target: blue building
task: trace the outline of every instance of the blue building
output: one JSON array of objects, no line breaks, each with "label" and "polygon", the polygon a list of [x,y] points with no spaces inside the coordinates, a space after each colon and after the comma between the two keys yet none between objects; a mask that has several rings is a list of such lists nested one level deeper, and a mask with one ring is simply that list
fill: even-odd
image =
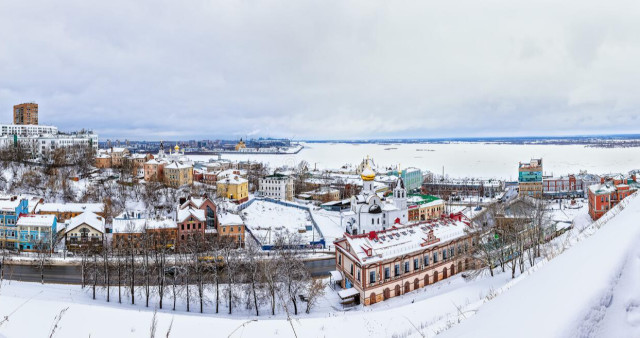
[{"label": "blue building", "polygon": [[388,175],[397,176],[395,177],[400,177],[404,180],[405,187],[409,192],[413,192],[420,189],[422,185],[423,181],[422,171],[420,169],[411,167],[412,168],[407,168],[403,170],[393,170],[388,172]]},{"label": "blue building", "polygon": [[54,247],[57,230],[57,219],[55,215],[43,215],[30,214],[26,215],[22,215],[18,220],[17,225],[18,240],[17,245],[18,250],[23,251],[51,251]]},{"label": "blue building", "polygon": [[20,216],[28,213],[28,200],[24,199],[20,199],[14,196],[7,199],[0,200],[0,248],[17,249],[18,247],[18,240],[17,223]]}]

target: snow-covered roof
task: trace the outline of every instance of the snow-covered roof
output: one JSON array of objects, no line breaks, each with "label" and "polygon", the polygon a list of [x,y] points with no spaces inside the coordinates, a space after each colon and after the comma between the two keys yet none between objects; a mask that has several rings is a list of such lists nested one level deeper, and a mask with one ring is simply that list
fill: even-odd
[{"label": "snow-covered roof", "polygon": [[105,232],[105,219],[90,211],[88,211],[70,219],[68,224],[66,228],[68,232],[84,224],[89,226],[103,233]]},{"label": "snow-covered roof", "polygon": [[205,202],[207,199],[208,198],[201,197],[195,198],[197,197],[190,197],[187,201],[180,206],[181,209],[187,208],[190,202],[198,208],[202,208],[201,207]]},{"label": "snow-covered roof", "polygon": [[240,225],[244,224],[244,223],[242,219],[239,215],[226,212],[222,212],[218,213],[218,218],[221,225]]},{"label": "snow-covered roof", "polygon": [[113,222],[113,229],[112,227],[114,233],[130,233],[141,232],[145,229],[166,229],[177,228],[177,224],[175,220],[167,218],[149,219],[141,218],[139,219],[114,219]]},{"label": "snow-covered roof", "polygon": [[187,208],[178,210],[177,219],[178,222],[183,222],[191,216],[192,216],[201,221],[205,221],[206,219],[205,215],[205,211],[200,209],[194,209],[190,207]]},{"label": "snow-covered roof", "polygon": [[178,162],[173,162],[165,166],[165,169],[181,169],[192,168],[192,165]]},{"label": "snow-covered roof", "polygon": [[228,177],[220,181],[218,181],[219,183],[230,184],[240,184],[248,182],[248,180],[241,177],[237,175],[232,175],[234,176]]},{"label": "snow-covered roof", "polygon": [[21,200],[20,199],[16,199],[14,200],[0,200],[0,210],[7,211],[15,211],[15,210],[20,204]]},{"label": "snow-covered roof", "polygon": [[41,212],[84,212],[86,211],[95,213],[99,213],[103,212],[103,203],[42,203],[37,206],[35,211],[38,213]]},{"label": "snow-covered roof", "polygon": [[[402,256],[438,244],[450,241],[465,236],[465,230],[469,228],[466,223],[448,218],[440,218],[442,219],[433,220],[422,223],[407,225],[361,235],[352,236],[346,235],[343,239],[338,241],[346,240],[356,255],[358,260],[367,264]],[[428,236],[432,230],[435,237]],[[370,254],[366,254],[368,250]]]},{"label": "snow-covered roof", "polygon": [[24,215],[19,218],[16,224],[18,226],[49,226],[49,227],[53,225],[55,220],[55,215],[44,215],[30,214],[28,215]]},{"label": "snow-covered roof", "polygon": [[345,289],[338,291],[338,294],[341,299],[345,299],[359,294],[359,291],[355,288],[347,288],[349,289]]}]

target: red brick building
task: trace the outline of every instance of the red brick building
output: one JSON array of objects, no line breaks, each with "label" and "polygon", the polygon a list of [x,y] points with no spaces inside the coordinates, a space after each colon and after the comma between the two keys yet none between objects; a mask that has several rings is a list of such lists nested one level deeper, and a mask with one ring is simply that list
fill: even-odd
[{"label": "red brick building", "polygon": [[640,188],[640,184],[637,183],[635,174],[628,178],[626,178],[621,175],[610,177],[603,177],[601,183],[602,184],[591,185],[588,192],[589,208],[589,214],[593,220],[597,220],[621,201],[636,191]]}]

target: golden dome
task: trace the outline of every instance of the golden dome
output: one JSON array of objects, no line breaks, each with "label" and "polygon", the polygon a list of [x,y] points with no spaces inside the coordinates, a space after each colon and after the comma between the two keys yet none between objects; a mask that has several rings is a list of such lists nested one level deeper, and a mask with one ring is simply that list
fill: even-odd
[{"label": "golden dome", "polygon": [[372,181],[375,179],[375,175],[376,175],[369,165],[367,165],[361,174],[361,177],[363,181]]},{"label": "golden dome", "polygon": [[174,149],[177,153],[180,149],[180,148],[177,143],[174,148]]}]

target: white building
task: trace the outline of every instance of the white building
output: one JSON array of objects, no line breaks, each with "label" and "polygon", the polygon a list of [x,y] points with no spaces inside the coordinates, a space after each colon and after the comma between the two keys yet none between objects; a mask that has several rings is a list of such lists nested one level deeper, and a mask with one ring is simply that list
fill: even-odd
[{"label": "white building", "polygon": [[281,200],[285,200],[289,201],[293,200],[294,192],[294,181],[292,177],[280,174],[275,173],[275,174],[261,178],[259,184],[259,192],[262,196]]},{"label": "white building", "polygon": [[342,214],[342,225],[347,233],[354,234],[361,234],[373,231],[385,230],[395,225],[406,224],[408,219],[407,192],[402,178],[399,178],[393,190],[393,198],[388,198],[384,199],[376,193],[374,187],[375,173],[368,164],[361,174],[363,182],[363,189],[360,194],[351,197],[351,206],[350,210]]},{"label": "white building", "polygon": [[91,146],[93,150],[97,152],[98,148],[98,135],[93,133],[85,133],[81,134],[49,134],[25,136],[15,135],[8,135],[0,136],[0,146],[7,147],[15,144],[16,141],[22,147],[30,152],[33,158],[37,158],[47,152],[52,151],[58,148],[82,145]]},{"label": "white building", "polygon": [[22,125],[6,124],[2,124],[0,127],[0,136],[12,135],[16,135],[24,137],[27,136],[36,136],[43,135],[47,134],[54,135],[58,134],[58,128],[54,126],[34,125]]}]

